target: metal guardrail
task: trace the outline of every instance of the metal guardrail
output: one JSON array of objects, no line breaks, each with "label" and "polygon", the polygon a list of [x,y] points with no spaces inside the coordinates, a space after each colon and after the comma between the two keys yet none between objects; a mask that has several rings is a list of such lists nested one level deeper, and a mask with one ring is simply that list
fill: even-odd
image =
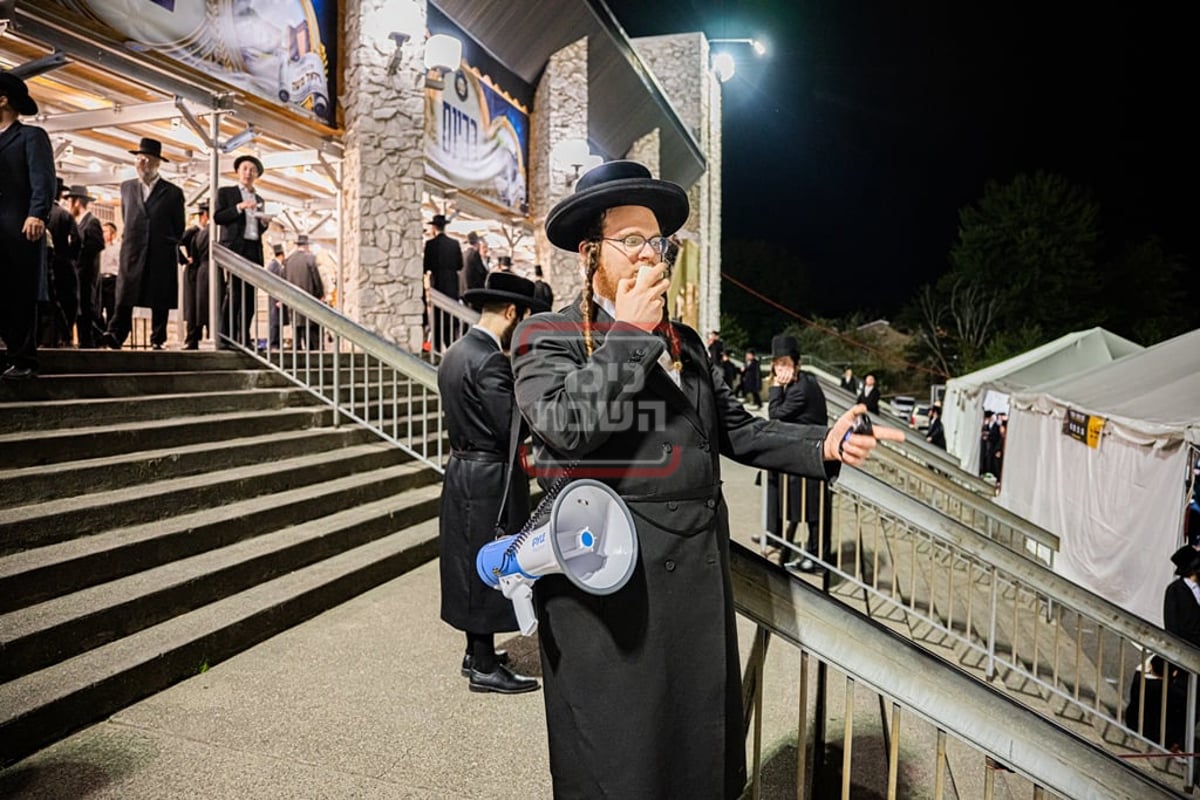
[{"label": "metal guardrail", "polygon": [[430,287],[428,310],[429,314],[430,362],[435,365],[439,363],[446,349],[478,322],[480,315],[477,311]]},{"label": "metal guardrail", "polygon": [[[306,292],[217,243],[212,247],[216,264],[227,273],[229,285],[221,315],[219,346],[241,350],[304,388],[333,409],[335,426],[345,417],[366,427],[441,473],[447,453],[436,371],[422,360],[348,318]],[[259,312],[256,294],[267,297],[267,319]],[[278,325],[272,327],[270,307],[278,302]]]},{"label": "metal guardrail", "polygon": [[[991,796],[995,766],[1012,770],[1034,783],[1034,798],[1048,791],[1065,798],[1125,798],[1143,800],[1181,796],[1145,773],[1109,755],[993,689],[950,666],[887,629],[758,558],[735,543],[730,550],[735,610],[757,624],[759,630],[746,672],[756,730],[760,732],[763,709],[763,667],[768,635],[776,636],[801,650],[800,709],[797,731],[797,798],[809,797],[807,752],[810,659],[835,668],[845,675],[845,713],[842,748],[841,797],[849,798],[854,766],[853,696],[856,686],[866,686],[879,696],[881,709],[889,699],[891,714],[885,725],[888,798],[896,798],[904,722],[915,715],[937,727],[937,757],[931,796],[941,799],[945,789],[946,737],[952,735],[978,752],[985,775],[985,797]],[[755,733],[752,752],[752,798],[760,798],[761,734]]]},{"label": "metal guardrail", "polygon": [[[810,559],[825,568],[847,599],[863,597],[874,615],[900,611],[903,619],[930,627],[924,638],[952,647],[957,663],[977,669],[989,681],[996,679],[1020,701],[1032,691],[1056,705],[1060,719],[1078,721],[1091,730],[1105,729],[1105,747],[1116,753],[1155,754],[1145,765],[1164,780],[1178,781],[1179,766],[1170,764],[1171,745],[1191,753],[1196,719],[1185,710],[1195,707],[1200,650],[1060,576],[1041,563],[994,540],[864,472],[845,469],[834,487],[834,506],[818,508],[818,529],[827,530],[826,538],[816,537],[816,553],[769,535],[763,539],[781,547],[785,558]],[[1149,668],[1156,655],[1180,671],[1173,689],[1167,693]],[[1195,760],[1188,757],[1183,765],[1182,785],[1194,786]],[[1126,690],[1139,699],[1124,699]]]}]

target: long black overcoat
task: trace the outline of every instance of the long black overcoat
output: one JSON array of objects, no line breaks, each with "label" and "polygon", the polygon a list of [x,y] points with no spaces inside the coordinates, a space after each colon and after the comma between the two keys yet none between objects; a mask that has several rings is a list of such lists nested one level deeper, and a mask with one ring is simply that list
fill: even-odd
[{"label": "long black overcoat", "polygon": [[640,559],[627,585],[609,596],[588,595],[560,575],[545,576],[535,584],[552,775],[555,798],[733,798],[741,794],[746,778],[741,716],[740,675],[729,566],[729,523],[720,485],[720,454],[764,469],[781,469],[817,477],[827,476],[821,452],[826,427],[791,425],[753,417],[731,394],[694,330],[676,325],[682,343],[680,387],[656,361],[665,346],[662,339],[599,313],[592,357],[586,356],[578,302],[556,313],[535,315],[516,329],[513,351],[517,402],[535,437],[538,467],[550,469],[579,461],[574,474],[601,478],[625,498],[636,522]]},{"label": "long black overcoat", "polygon": [[[474,328],[448,349],[438,369],[438,381],[452,453],[446,469],[440,508],[439,533],[442,619],[455,628],[474,633],[492,633],[518,630],[512,605],[500,592],[485,585],[476,573],[475,557],[481,547],[493,540],[505,482],[513,402],[513,378],[510,362],[493,338],[479,328]],[[529,517],[529,477],[518,466],[511,482],[504,524],[506,534],[517,531]]]},{"label": "long black overcoat", "polygon": [[124,181],[121,185],[123,228],[116,292],[116,306],[174,308],[178,305],[178,250],[185,228],[186,220],[184,194],[179,187],[160,177],[147,199],[143,202],[140,177]]},{"label": "long black overcoat", "polygon": [[[817,425],[825,425],[828,421],[826,400],[817,378],[813,374],[797,370],[795,381],[785,386],[771,386],[767,413],[770,419],[786,422]],[[822,513],[829,514],[828,493],[822,491],[826,485],[822,480],[807,480],[800,476],[792,474],[787,476],[786,508],[788,521],[819,522]],[[771,471],[768,475],[767,530],[775,535],[781,532],[784,507],[780,489],[780,473]],[[825,499],[823,511],[823,494]]]}]

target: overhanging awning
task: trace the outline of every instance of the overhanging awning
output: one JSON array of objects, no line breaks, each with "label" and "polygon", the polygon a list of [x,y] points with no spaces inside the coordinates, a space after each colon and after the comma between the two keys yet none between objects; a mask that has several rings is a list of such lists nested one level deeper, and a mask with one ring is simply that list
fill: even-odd
[{"label": "overhanging awning", "polygon": [[621,27],[601,0],[509,0],[505,2],[487,2],[483,0],[433,0],[433,4],[461,28],[469,32],[489,53],[526,82],[536,85],[551,54],[583,37],[588,37],[588,132],[590,141],[610,157],[623,156],[638,139],[657,128],[660,132],[661,176],[688,188],[708,170],[705,157],[692,132],[685,126],[649,69],[637,55]]}]

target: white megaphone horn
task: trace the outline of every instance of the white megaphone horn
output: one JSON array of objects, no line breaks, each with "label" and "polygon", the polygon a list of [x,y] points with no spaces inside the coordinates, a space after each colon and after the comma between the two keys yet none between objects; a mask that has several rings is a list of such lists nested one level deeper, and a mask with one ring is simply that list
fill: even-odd
[{"label": "white megaphone horn", "polygon": [[537,629],[537,621],[532,602],[532,584],[543,575],[562,573],[576,586],[589,594],[604,595],[618,591],[627,583],[637,563],[638,545],[633,519],[626,505],[610,487],[596,480],[578,479],[567,485],[555,499],[548,522],[542,526],[491,542],[480,549],[476,560],[477,572],[485,583],[500,590],[512,601],[521,633],[528,636]]}]

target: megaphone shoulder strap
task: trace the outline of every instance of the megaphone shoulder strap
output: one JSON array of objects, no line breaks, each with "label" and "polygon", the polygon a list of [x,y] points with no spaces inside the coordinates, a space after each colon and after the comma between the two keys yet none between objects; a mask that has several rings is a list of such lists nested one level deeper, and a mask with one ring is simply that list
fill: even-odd
[{"label": "megaphone shoulder strap", "polygon": [[507,503],[513,478],[514,467],[519,444],[521,417],[519,407],[513,399],[510,427],[508,456],[505,471],[506,478],[504,484],[502,498],[495,525],[496,536],[507,534],[504,524]]}]

